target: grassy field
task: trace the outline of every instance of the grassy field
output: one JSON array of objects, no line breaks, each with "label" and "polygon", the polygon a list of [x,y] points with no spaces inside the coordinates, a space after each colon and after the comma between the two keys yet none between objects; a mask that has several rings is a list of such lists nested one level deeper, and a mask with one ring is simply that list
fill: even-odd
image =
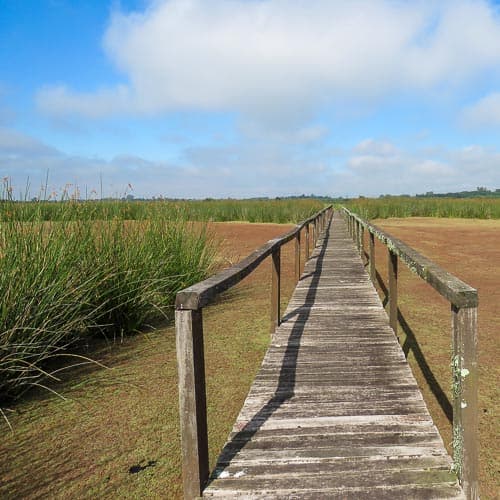
[{"label": "grassy field", "polygon": [[456,218],[495,219],[500,219],[500,198],[472,198],[468,199],[462,198],[430,198],[398,197],[394,196],[375,199],[369,198],[361,198],[350,200],[342,205],[366,219],[383,219],[393,217],[423,217]]},{"label": "grassy field", "polygon": [[0,221],[9,221],[13,220],[26,221],[97,220],[146,220],[159,219],[173,221],[233,221],[283,223],[296,223],[305,219],[322,209],[325,204],[313,199],[277,200],[166,200],[144,201],[99,200],[79,201],[68,199],[56,201],[16,202],[0,196]]}]

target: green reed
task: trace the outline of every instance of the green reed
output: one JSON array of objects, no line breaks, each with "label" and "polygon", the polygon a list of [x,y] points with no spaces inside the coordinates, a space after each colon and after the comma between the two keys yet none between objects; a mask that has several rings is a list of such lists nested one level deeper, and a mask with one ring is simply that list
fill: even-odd
[{"label": "green reed", "polygon": [[500,218],[500,198],[425,198],[403,197],[385,197],[377,199],[363,198],[350,200],[344,203],[346,207],[358,214],[363,218],[370,219],[396,217],[428,217],[461,218],[496,219]]}]

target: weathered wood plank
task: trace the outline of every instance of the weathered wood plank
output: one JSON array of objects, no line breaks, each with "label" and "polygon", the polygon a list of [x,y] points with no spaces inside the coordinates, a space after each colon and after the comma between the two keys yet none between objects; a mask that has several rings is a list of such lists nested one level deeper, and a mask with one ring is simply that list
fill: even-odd
[{"label": "weathered wood plank", "polygon": [[476,307],[478,303],[478,298],[477,291],[469,285],[445,270],[400,240],[388,234],[376,226],[361,219],[355,214],[344,208],[343,210],[372,233],[380,240],[404,262],[406,263],[410,270],[425,280],[443,296],[457,307]]},{"label": "weathered wood plank", "polygon": [[376,292],[356,251],[356,243],[349,238],[345,223],[337,216],[333,226],[320,235],[321,223],[316,226],[317,245],[307,263],[280,325],[274,332],[271,343],[226,445],[222,451],[204,496],[238,498],[464,498],[455,475],[450,473],[451,460],[434,425]]}]

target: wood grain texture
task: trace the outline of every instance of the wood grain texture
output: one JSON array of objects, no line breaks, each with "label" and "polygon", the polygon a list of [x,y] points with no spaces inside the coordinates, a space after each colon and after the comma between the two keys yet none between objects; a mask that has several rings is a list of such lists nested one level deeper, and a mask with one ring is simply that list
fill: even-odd
[{"label": "wood grain texture", "polygon": [[280,325],[275,331],[261,367],[204,492],[204,497],[241,498],[292,498],[297,499],[340,498],[465,498],[455,475],[450,472],[451,460],[434,425],[402,351],[389,325],[387,316],[365,270],[343,219],[336,214],[333,224],[322,233],[297,286]]},{"label": "wood grain texture", "polygon": [[357,215],[344,208],[342,210],[355,225],[360,224],[367,230],[374,235],[381,241],[405,263],[410,269],[413,272],[430,284],[436,291],[457,307],[476,307],[478,304],[478,297],[477,290],[442,268],[400,240],[390,235],[374,225],[362,219]]}]

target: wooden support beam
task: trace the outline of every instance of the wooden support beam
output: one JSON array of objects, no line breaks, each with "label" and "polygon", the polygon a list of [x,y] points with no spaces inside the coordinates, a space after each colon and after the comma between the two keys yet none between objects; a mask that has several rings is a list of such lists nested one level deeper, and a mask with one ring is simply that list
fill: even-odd
[{"label": "wooden support beam", "polygon": [[359,253],[361,249],[360,244],[360,240],[361,224],[356,219],[356,226],[355,237],[356,245],[358,252]]},{"label": "wooden support beam", "polygon": [[299,231],[296,236],[295,243],[295,281],[298,282],[300,278],[301,272],[301,232]]},{"label": "wooden support beam", "polygon": [[360,226],[359,237],[359,246],[362,259],[363,263],[365,263],[365,252],[364,233],[364,228],[361,224]]},{"label": "wooden support beam", "polygon": [[189,500],[200,496],[207,482],[209,475],[207,420],[203,337],[202,310],[175,310],[175,316],[177,357],[179,381],[179,402],[182,457],[182,468],[184,492],[184,498]]},{"label": "wooden support beam", "polygon": [[309,232],[309,224],[306,224],[305,227],[305,259],[306,261],[309,259],[310,253],[310,245],[309,241],[310,237]]},{"label": "wooden support beam", "polygon": [[453,373],[453,451],[454,465],[467,499],[479,499],[478,482],[478,404],[477,335],[477,307],[461,308],[451,305],[452,315],[453,355],[452,365]]},{"label": "wooden support beam", "polygon": [[281,272],[280,265],[280,247],[277,247],[272,254],[272,273],[271,296],[271,321],[270,330],[273,334],[278,325],[279,326],[281,317],[280,316],[280,276]]},{"label": "wooden support beam", "polygon": [[397,337],[398,313],[397,295],[398,265],[398,256],[389,249],[388,250],[388,270],[389,280],[388,278],[389,286],[389,323]]},{"label": "wooden support beam", "polygon": [[370,274],[370,278],[375,285],[376,281],[376,271],[375,248],[375,237],[373,233],[369,232],[369,254]]}]

